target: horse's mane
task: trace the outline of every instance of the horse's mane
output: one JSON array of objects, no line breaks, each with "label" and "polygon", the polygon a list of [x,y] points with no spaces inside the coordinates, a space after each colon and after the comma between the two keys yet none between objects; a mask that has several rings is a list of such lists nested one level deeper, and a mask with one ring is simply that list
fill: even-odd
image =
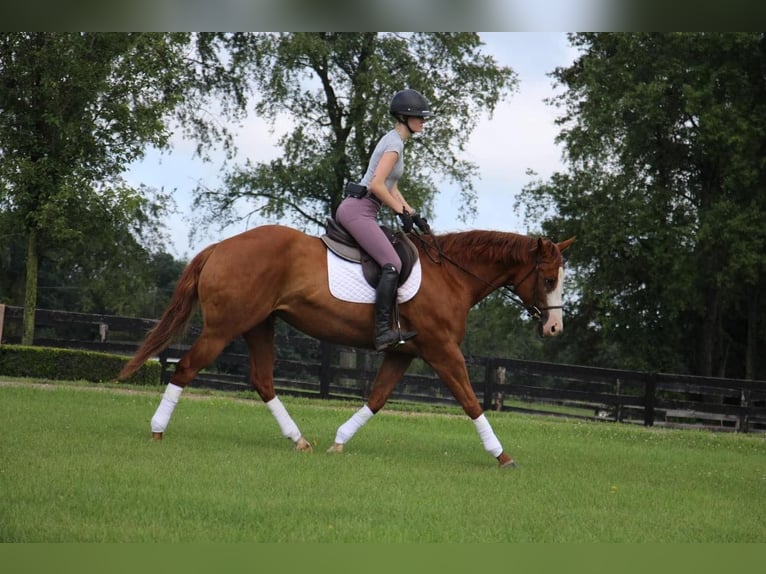
[{"label": "horse's mane", "polygon": [[438,236],[438,240],[444,252],[451,256],[469,260],[480,259],[488,259],[496,261],[517,262],[522,263],[528,260],[534,251],[537,243],[537,238],[509,232],[478,230],[450,233]]}]

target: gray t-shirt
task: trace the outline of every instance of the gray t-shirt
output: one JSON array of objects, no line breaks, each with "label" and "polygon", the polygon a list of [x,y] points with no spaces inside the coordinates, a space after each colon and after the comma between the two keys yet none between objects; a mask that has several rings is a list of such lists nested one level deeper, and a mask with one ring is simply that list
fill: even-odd
[{"label": "gray t-shirt", "polygon": [[403,157],[404,143],[397,131],[394,128],[381,138],[376,146],[370,159],[366,173],[359,184],[367,186],[372,181],[376,169],[384,153],[394,150],[398,155],[398,159],[385,181],[386,188],[390,191],[396,182],[401,178],[404,168]]}]

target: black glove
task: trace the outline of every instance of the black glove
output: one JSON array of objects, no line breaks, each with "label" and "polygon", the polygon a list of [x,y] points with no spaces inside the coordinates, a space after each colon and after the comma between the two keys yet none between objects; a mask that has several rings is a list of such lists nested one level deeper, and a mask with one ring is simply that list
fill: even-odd
[{"label": "black glove", "polygon": [[404,211],[397,214],[401,222],[401,227],[405,233],[409,233],[413,228],[413,218],[408,212]]},{"label": "black glove", "polygon": [[426,219],[422,217],[417,213],[413,213],[412,216],[412,220],[415,225],[424,233],[429,234],[431,233],[431,229]]}]

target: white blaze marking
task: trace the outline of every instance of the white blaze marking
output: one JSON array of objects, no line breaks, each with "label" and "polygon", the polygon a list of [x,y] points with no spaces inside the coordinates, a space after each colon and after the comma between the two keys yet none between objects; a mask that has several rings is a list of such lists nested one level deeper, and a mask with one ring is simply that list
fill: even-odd
[{"label": "white blaze marking", "polygon": [[551,292],[547,294],[546,301],[546,306],[549,307],[547,320],[543,327],[543,334],[547,336],[552,336],[560,334],[563,330],[563,311],[561,307],[563,303],[562,295],[564,275],[563,267],[560,267],[558,281],[556,286]]}]

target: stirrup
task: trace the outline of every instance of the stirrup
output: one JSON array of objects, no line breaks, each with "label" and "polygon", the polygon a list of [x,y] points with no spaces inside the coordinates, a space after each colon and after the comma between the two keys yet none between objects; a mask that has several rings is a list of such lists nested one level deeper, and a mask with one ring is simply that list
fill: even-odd
[{"label": "stirrup", "polygon": [[381,351],[394,348],[405,343],[416,336],[417,332],[411,332],[403,331],[400,329],[394,330],[392,329],[383,335],[375,338],[375,347],[376,351]]}]

